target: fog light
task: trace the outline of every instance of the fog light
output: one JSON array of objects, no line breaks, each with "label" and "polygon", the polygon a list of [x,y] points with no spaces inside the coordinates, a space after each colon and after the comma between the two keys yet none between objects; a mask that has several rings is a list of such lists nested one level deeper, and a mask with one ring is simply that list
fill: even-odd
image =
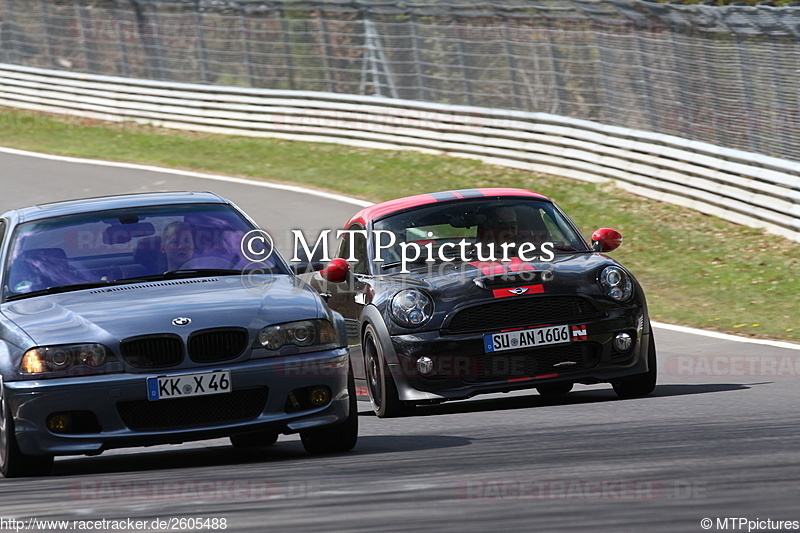
[{"label": "fog light", "polygon": [[309,393],[309,400],[313,406],[321,406],[326,404],[330,401],[331,395],[330,390],[326,387],[314,387]]},{"label": "fog light", "polygon": [[427,375],[432,373],[434,365],[433,360],[427,356],[423,356],[417,359],[417,368],[419,373],[423,375]]},{"label": "fog light", "polygon": [[48,418],[47,423],[49,429],[54,432],[63,433],[67,432],[71,429],[72,421],[70,415],[66,413],[55,413]]},{"label": "fog light", "polygon": [[630,350],[632,346],[633,342],[632,337],[627,333],[623,332],[616,335],[613,341],[613,345],[616,351],[621,352],[626,352]]}]

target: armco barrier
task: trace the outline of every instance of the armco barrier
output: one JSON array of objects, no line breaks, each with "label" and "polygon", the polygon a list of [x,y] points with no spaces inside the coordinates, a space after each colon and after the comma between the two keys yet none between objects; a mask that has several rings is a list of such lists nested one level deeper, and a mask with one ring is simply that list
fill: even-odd
[{"label": "armco barrier", "polygon": [[73,73],[0,64],[0,105],[119,121],[130,121],[196,131],[335,143],[386,149],[408,149],[478,159],[495,164],[548,173],[588,181],[612,181],[636,194],[681,205],[742,224],[758,227],[800,242],[800,163],[730,149],[674,137],[547,114],[428,103],[398,99],[301,91],[285,91],[173,83]]}]

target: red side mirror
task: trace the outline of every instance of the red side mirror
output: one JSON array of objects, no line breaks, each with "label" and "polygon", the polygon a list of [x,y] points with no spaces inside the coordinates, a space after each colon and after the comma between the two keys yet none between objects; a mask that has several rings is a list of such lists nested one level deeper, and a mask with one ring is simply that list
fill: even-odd
[{"label": "red side mirror", "polygon": [[342,258],[334,258],[326,267],[319,271],[321,276],[328,281],[338,283],[344,281],[347,273],[350,267],[348,263]]},{"label": "red side mirror", "polygon": [[591,236],[593,249],[600,252],[610,252],[618,248],[622,244],[623,238],[620,232],[610,228],[602,228],[595,231]]}]

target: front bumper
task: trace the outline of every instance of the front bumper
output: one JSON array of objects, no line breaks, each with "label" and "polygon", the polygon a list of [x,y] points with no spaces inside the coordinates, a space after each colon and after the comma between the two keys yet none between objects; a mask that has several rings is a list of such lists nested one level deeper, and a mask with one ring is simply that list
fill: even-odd
[{"label": "front bumper", "polygon": [[[263,430],[289,433],[343,422],[349,414],[348,393],[348,351],[343,348],[287,357],[251,360],[227,366],[222,364],[200,369],[174,371],[156,370],[148,374],[120,374],[5,382],[3,393],[11,409],[17,441],[22,452],[29,455],[93,455],[112,448],[174,443],[222,437]],[[146,379],[150,376],[174,375],[225,369],[230,371],[232,389],[230,393],[206,396],[148,401]],[[77,433],[52,432],[46,422],[52,413],[80,413],[91,420]],[[332,401],[322,406],[297,405],[289,400],[290,393],[318,386],[329,387]],[[216,409],[211,421],[198,420],[196,398],[207,398],[216,404],[227,402],[231,408]],[[241,397],[249,406],[238,405]]]},{"label": "front bumper", "polygon": [[[586,336],[577,336],[568,343],[549,345],[534,348],[485,353],[482,334],[456,335],[444,335],[437,331],[392,336],[392,344],[397,357],[388,365],[398,387],[399,399],[403,401],[432,402],[467,398],[479,394],[533,388],[546,383],[563,382],[583,383],[587,384],[619,381],[648,371],[647,354],[650,331],[644,327],[647,322],[644,309],[637,307],[624,309],[601,319],[580,321],[568,325],[586,329]],[[620,332],[628,332],[634,340],[633,348],[623,353],[617,352],[612,345],[613,337]],[[425,355],[434,361],[434,371],[427,375],[421,375],[417,368],[417,359]]]}]

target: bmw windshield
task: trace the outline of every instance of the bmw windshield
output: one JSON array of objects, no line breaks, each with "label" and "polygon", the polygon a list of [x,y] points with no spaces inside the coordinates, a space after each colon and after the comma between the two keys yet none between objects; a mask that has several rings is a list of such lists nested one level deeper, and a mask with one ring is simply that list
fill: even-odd
[{"label": "bmw windshield", "polygon": [[[241,214],[229,205],[199,203],[111,210],[62,216],[22,223],[14,234],[4,272],[4,300],[11,300],[53,292],[61,292],[109,284],[179,277],[234,274],[240,273],[249,264],[240,251],[242,236],[255,228]],[[273,272],[286,273],[280,261],[272,260],[268,266]]]}]

